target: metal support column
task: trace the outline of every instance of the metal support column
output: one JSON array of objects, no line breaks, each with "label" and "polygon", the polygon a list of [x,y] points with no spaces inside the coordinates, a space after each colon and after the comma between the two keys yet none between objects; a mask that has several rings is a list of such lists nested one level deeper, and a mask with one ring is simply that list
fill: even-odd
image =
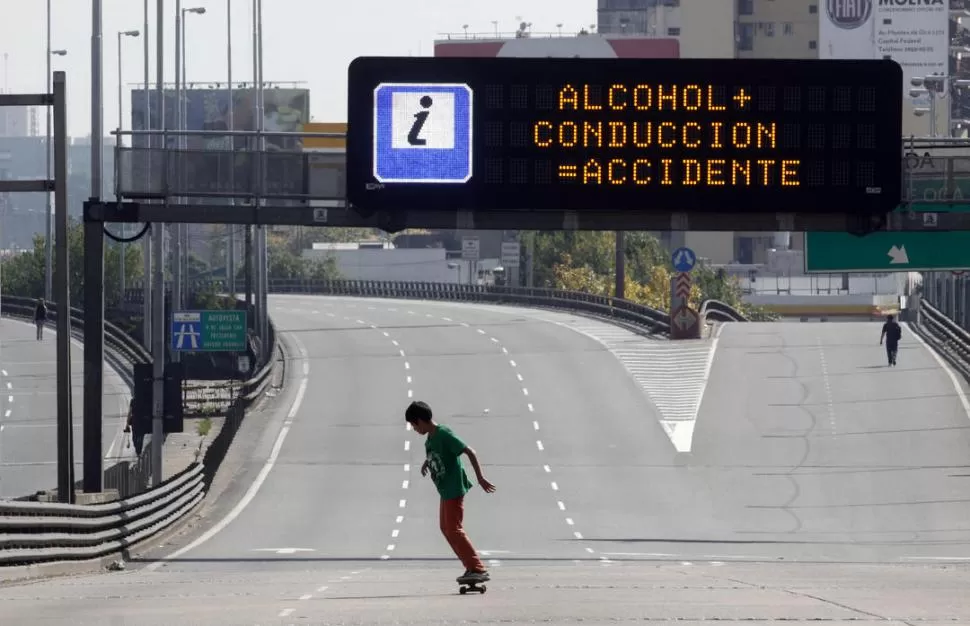
[{"label": "metal support column", "polygon": [[67,244],[69,224],[67,201],[67,149],[66,78],[63,70],[53,73],[54,179],[55,232],[57,240],[63,244],[55,247],[56,259],[53,286],[57,312],[56,320],[57,332],[56,336],[57,424],[57,450],[58,500],[63,503],[75,503],[74,475],[72,389],[70,342],[71,332],[70,316],[69,257]]},{"label": "metal support column", "polygon": [[[179,311],[182,307],[182,285],[183,277],[182,268],[183,230],[183,224],[172,224],[170,227],[173,243],[171,260],[172,264],[173,283],[171,293],[171,311]],[[180,131],[183,129],[182,87],[181,64],[182,13],[181,0],[175,0],[175,60],[174,69],[175,75],[176,129]],[[183,168],[180,163],[176,169],[176,180],[180,188],[183,180]],[[173,362],[178,362],[182,359],[180,352],[174,350],[171,356]],[[183,138],[179,135],[176,143],[178,151],[182,149]]]},{"label": "metal support column", "polygon": [[622,300],[625,296],[625,235],[624,231],[615,231],[615,297]]},{"label": "metal support column", "polygon": [[[152,247],[154,228],[142,238],[143,272],[143,318],[142,331],[143,345],[147,351],[151,352],[152,339],[152,291],[151,287],[152,273]],[[149,25],[149,0],[143,0],[143,55],[145,128],[152,129],[150,98],[150,80],[149,57],[150,46]],[[150,176],[153,171],[152,162],[152,153],[148,151],[148,171]],[[154,138],[148,136],[149,148]],[[134,145],[133,138],[130,145]]]},{"label": "metal support column", "polygon": [[[155,222],[152,227],[153,268],[154,278],[152,302],[152,323],[153,393],[151,452],[152,486],[158,486],[162,481],[163,460],[162,449],[164,436],[163,427],[163,411],[165,343],[164,321],[165,315],[164,260],[164,242],[165,224]],[[164,10],[165,0],[156,0],[156,77],[157,111],[159,118],[158,129],[165,130],[164,55]],[[161,148],[167,148],[167,136],[163,133],[158,143]]]},{"label": "metal support column", "polygon": [[84,237],[84,322],[83,351],[84,365],[83,418],[83,492],[88,493],[101,493],[103,486],[103,437],[102,432],[104,341],[104,268],[105,247],[103,225],[99,222],[85,221],[83,227]]},{"label": "metal support column", "polygon": [[[103,484],[102,424],[103,418],[104,314],[104,259],[105,251],[103,227],[100,223],[84,222],[84,335],[83,340],[84,372],[83,407],[83,489],[85,493],[101,493]],[[91,139],[91,201],[100,201],[102,194],[103,142],[102,53],[102,0],[92,0],[92,13],[91,64],[92,68],[91,103],[92,128]],[[57,251],[68,246],[60,245]]]}]

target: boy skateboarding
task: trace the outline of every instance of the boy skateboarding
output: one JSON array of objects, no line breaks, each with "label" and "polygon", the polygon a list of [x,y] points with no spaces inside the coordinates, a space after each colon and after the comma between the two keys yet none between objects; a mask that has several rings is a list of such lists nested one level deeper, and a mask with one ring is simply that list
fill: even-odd
[{"label": "boy skateboarding", "polygon": [[441,498],[439,513],[440,530],[453,550],[465,567],[465,573],[457,581],[475,583],[488,581],[490,576],[463,528],[464,496],[473,486],[466,473],[461,460],[461,454],[467,455],[481,487],[487,493],[495,492],[495,486],[485,479],[475,451],[469,447],[448,427],[434,422],[430,406],[426,402],[417,401],[411,403],[406,410],[405,419],[419,435],[426,435],[425,447],[426,459],[421,468],[422,477],[427,475],[429,471]]}]

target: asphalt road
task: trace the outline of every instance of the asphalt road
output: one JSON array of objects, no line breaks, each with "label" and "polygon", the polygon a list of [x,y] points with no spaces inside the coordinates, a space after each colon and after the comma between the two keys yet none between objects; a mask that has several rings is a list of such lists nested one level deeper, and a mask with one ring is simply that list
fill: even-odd
[{"label": "asphalt road", "polygon": [[[930,353],[907,332],[896,370],[885,369],[876,325],[739,324],[726,326],[718,339],[689,452],[679,452],[661,423],[663,410],[617,354],[595,338],[567,327],[568,315],[496,307],[333,298],[273,297],[274,319],[301,352],[287,367],[294,380],[241,482],[225,494],[236,506],[227,520],[215,515],[170,559],[120,573],[49,581],[0,589],[0,622],[42,624],[170,624],[174,621],[213,624],[533,623],[644,621],[681,623],[820,620],[835,624],[970,623],[970,529],[965,463],[970,419],[949,377]],[[489,563],[493,579],[485,597],[459,598],[454,579],[462,570],[437,530],[437,497],[429,480],[419,476],[424,441],[404,426],[403,411],[410,399],[425,399],[478,453],[497,492],[471,491],[466,504],[466,530]]]},{"label": "asphalt road", "polygon": [[[14,498],[57,487],[56,458],[57,434],[56,333],[46,327],[43,341],[37,342],[33,325],[4,317],[0,322],[0,498]],[[117,373],[105,365],[103,443],[107,465],[116,462],[118,458],[134,455],[131,448],[126,449],[120,433],[127,410],[129,390]],[[74,433],[75,477],[81,479],[83,451],[83,351],[77,343],[71,342]]]}]

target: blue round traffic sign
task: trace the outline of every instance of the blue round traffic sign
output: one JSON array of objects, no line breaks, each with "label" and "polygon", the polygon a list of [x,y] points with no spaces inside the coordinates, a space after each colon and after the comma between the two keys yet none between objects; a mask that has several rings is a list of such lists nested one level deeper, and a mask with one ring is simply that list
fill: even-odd
[{"label": "blue round traffic sign", "polygon": [[696,264],[696,255],[692,249],[685,247],[681,247],[672,252],[672,265],[677,272],[690,272]]}]

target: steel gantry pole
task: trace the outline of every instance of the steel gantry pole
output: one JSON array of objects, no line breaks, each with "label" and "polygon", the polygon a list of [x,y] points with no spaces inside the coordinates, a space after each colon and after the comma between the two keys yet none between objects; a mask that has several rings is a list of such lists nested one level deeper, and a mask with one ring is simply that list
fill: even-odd
[{"label": "steel gantry pole", "polygon": [[[262,204],[263,178],[262,173],[265,166],[264,155],[260,152],[262,144],[263,120],[263,113],[261,105],[262,85],[260,81],[259,66],[259,59],[261,48],[259,37],[259,23],[260,17],[258,0],[252,0],[252,29],[254,105],[254,111],[256,138],[254,149],[256,156],[256,193],[253,201],[257,216]],[[263,313],[261,303],[262,286],[261,255],[262,226],[255,226],[255,244],[251,252],[255,291],[253,304],[255,313],[254,329],[260,340],[260,356],[264,350],[261,318]]]},{"label": "steel gantry pole", "polygon": [[[104,324],[104,274],[105,238],[102,223],[85,220],[83,229],[84,249],[84,326],[83,349],[84,370],[83,409],[83,489],[85,493],[101,493],[103,485],[103,436],[102,432],[103,408]],[[103,27],[102,0],[92,0],[91,75],[91,201],[100,201],[103,191],[103,149],[104,145],[103,116]],[[60,241],[57,249],[66,248],[67,241]]]},{"label": "steel gantry pole", "polygon": [[[163,470],[162,446],[164,437],[163,428],[163,411],[165,340],[164,324],[165,314],[164,257],[164,242],[165,224],[155,223],[152,229],[153,274],[152,323],[153,392],[151,452],[152,485],[157,486],[162,482]],[[156,0],[156,101],[159,119],[158,128],[165,131],[164,52],[164,12],[165,0]],[[164,131],[157,142],[150,142],[163,149],[167,149],[167,136]]]},{"label": "steel gantry pole", "polygon": [[[70,339],[71,324],[69,315],[59,313],[70,311],[70,275],[68,245],[60,245],[56,251],[56,261],[55,301],[58,305],[56,348],[58,490],[58,500],[62,503],[75,503],[72,379],[72,371]],[[67,186],[67,134],[66,111],[66,86],[65,73],[59,70],[53,77],[54,139],[54,178],[56,218],[56,233],[59,241],[66,242],[68,235]]]},{"label": "steel gantry pole", "polygon": [[[232,0],[226,0],[227,12],[227,79],[228,101],[228,128],[231,133],[234,129],[234,113],[232,73]],[[226,257],[226,274],[228,291],[232,298],[236,298],[235,273],[235,225],[227,225],[228,237]],[[235,135],[229,135],[230,161],[230,188],[235,192]],[[235,197],[230,197],[229,202],[230,206],[235,205]]]},{"label": "steel gantry pole", "polygon": [[[144,348],[150,352],[152,344],[152,291],[151,287],[152,277],[152,237],[150,233],[146,233],[142,238],[143,274],[143,319],[142,336]],[[149,93],[150,88],[149,39],[149,0],[143,0],[143,60],[144,82],[144,128],[148,130],[152,129]],[[149,148],[148,155],[147,176],[152,177],[152,154]],[[149,135],[147,139],[150,147],[152,139]],[[152,227],[151,231],[153,234],[156,229]]]},{"label": "steel gantry pole", "polygon": [[[181,43],[182,31],[181,24],[183,17],[181,0],[175,0],[175,47],[174,76],[175,114],[176,118],[175,129],[180,132],[183,128],[182,112],[181,63]],[[171,291],[171,309],[173,313],[182,309],[182,267],[181,258],[183,225],[177,222],[172,229],[174,235],[171,256],[173,283]],[[175,181],[180,190],[183,177],[182,138],[179,134],[175,142],[177,147],[176,158],[177,167]],[[181,353],[177,351],[173,351],[171,356],[172,362],[180,362]]]},{"label": "steel gantry pole", "polygon": [[[262,0],[256,0],[258,9],[257,29],[259,46],[258,63],[259,84],[258,84],[260,144],[259,148],[262,165],[260,169],[260,190],[264,194],[267,178],[267,169],[265,159],[266,148],[265,125],[265,85],[263,69],[263,25]],[[260,288],[259,307],[261,312],[260,319],[260,330],[262,353],[268,359],[267,351],[269,338],[268,329],[268,264],[267,231],[266,226],[260,226],[259,248],[260,254],[259,266],[260,282]]]},{"label": "steel gantry pole", "polygon": [[[45,220],[45,285],[44,292],[46,301],[50,302],[52,298],[52,257],[53,253],[52,242],[53,234],[51,193],[47,192],[45,196],[46,207]],[[46,1],[46,57],[45,88],[47,92],[51,93],[51,59],[52,55],[51,42],[51,0]],[[45,144],[46,162],[46,179],[51,180],[51,141],[52,107],[48,106],[46,110],[46,140]]]}]

